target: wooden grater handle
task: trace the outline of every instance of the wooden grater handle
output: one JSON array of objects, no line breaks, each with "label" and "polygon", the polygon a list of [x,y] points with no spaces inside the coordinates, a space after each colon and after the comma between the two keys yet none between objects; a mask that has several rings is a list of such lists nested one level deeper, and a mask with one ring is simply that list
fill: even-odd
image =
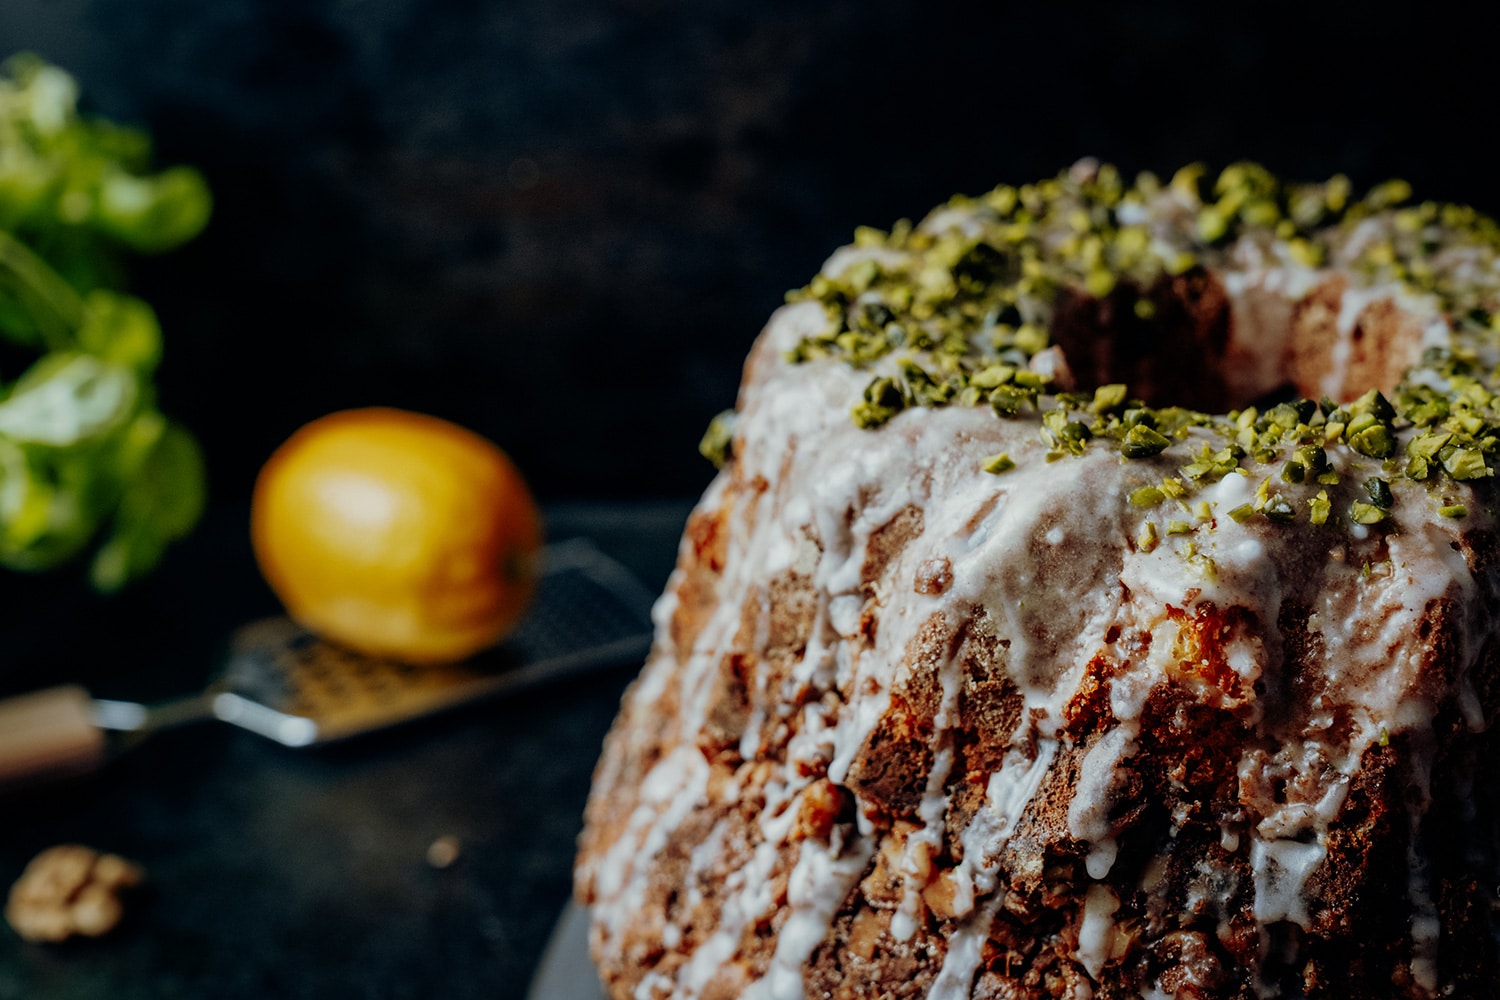
[{"label": "wooden grater handle", "polygon": [[0,701],[0,786],[14,785],[40,778],[81,774],[99,767],[105,756],[105,735],[91,720],[91,698],[82,687],[62,686]]}]

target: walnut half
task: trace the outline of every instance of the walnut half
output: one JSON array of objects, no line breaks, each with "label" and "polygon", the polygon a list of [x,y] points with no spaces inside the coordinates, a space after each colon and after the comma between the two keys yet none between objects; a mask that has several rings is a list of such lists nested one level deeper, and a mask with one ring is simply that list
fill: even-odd
[{"label": "walnut half", "polygon": [[61,845],[46,850],[33,859],[11,890],[4,915],[14,930],[27,941],[59,942],[75,935],[98,937],[116,926],[124,913],[120,893],[143,882],[145,872],[137,865],[113,854],[102,854],[82,845]]}]

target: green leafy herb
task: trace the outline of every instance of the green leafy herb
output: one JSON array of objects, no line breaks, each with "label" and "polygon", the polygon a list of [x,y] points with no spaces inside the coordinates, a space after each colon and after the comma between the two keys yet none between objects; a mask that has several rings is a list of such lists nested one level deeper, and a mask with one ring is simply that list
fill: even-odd
[{"label": "green leafy herb", "polygon": [[160,326],[150,305],[119,290],[129,252],[155,253],[175,247],[200,232],[210,216],[211,200],[201,174],[183,166],[152,174],[150,140],[143,132],[78,115],[76,83],[69,75],[33,56],[19,56],[0,66],[0,337],[31,356],[22,372],[0,372],[0,565],[19,570],[49,570],[94,548],[89,578],[100,590],[114,591],[155,564],[167,544],[189,532],[204,505],[204,466],[195,441],[156,409],[152,381],[163,350]]}]

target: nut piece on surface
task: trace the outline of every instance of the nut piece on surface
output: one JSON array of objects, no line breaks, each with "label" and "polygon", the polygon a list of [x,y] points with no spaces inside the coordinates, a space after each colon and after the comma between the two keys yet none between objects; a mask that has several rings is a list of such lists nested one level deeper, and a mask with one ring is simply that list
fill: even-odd
[{"label": "nut piece on surface", "polygon": [[434,840],[427,850],[426,859],[430,866],[439,870],[448,868],[458,860],[461,854],[461,844],[458,838],[452,835],[443,835]]},{"label": "nut piece on surface", "polygon": [[5,911],[6,920],[21,937],[30,941],[60,942],[74,935],[98,937],[116,926],[124,913],[120,893],[143,882],[144,871],[137,865],[115,855],[99,853],[82,845],[61,845],[46,850],[33,859],[11,890]]}]

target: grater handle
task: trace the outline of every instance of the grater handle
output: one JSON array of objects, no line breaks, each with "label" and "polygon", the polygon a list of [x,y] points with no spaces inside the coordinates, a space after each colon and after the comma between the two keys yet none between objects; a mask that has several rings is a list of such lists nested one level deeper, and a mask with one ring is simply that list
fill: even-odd
[{"label": "grater handle", "polygon": [[103,764],[106,748],[104,734],[92,721],[92,700],[83,688],[71,684],[0,701],[0,786],[16,785],[40,778],[83,774]]}]

